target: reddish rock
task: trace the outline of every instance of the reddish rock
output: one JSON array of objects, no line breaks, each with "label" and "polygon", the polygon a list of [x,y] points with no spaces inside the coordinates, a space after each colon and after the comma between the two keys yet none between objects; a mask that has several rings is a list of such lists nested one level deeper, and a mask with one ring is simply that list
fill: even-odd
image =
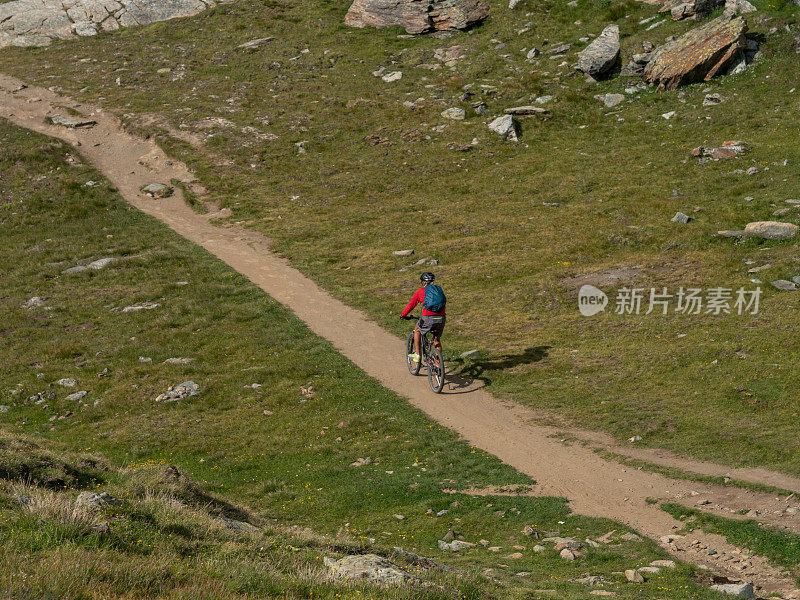
[{"label": "reddish rock", "polygon": [[489,5],[477,0],[354,0],[345,17],[345,24],[356,28],[402,26],[409,34],[417,34],[440,30],[466,29],[481,22],[489,15]]},{"label": "reddish rock", "polygon": [[695,29],[691,30],[679,38],[656,49],[642,76],[645,82],[658,84],[659,89],[674,89],[681,85],[709,80],[716,75],[723,74],[732,64],[741,59],[746,43],[745,36],[747,25],[744,17],[736,17],[727,13]]}]

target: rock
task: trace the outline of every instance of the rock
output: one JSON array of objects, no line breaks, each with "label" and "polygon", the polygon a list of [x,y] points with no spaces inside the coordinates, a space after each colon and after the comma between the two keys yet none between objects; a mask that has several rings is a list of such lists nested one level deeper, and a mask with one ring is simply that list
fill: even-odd
[{"label": "rock", "polygon": [[703,147],[697,147],[691,150],[690,154],[699,157],[710,157],[712,160],[717,161],[736,157],[736,156],[745,152],[745,142],[737,140],[730,140],[723,142],[722,146],[709,148]]},{"label": "rock", "polygon": [[150,363],[152,362],[152,358],[150,357],[139,356],[137,360],[141,363]]},{"label": "rock", "polygon": [[685,224],[688,223],[691,219],[691,217],[681,212],[677,212],[672,219],[673,223],[674,222]]},{"label": "rock", "polygon": [[535,98],[534,101],[538,104],[545,104],[549,102],[553,99],[553,96],[549,95],[543,95],[545,96],[540,96]]},{"label": "rock", "polygon": [[80,391],[67,395],[65,399],[68,401],[78,401],[80,400],[88,394],[88,392],[84,390]]},{"label": "rock", "polygon": [[729,595],[751,599],[751,600],[755,598],[753,583],[747,583],[736,583],[720,584],[710,585],[711,589]]},{"label": "rock", "polygon": [[722,103],[723,100],[720,94],[707,94],[704,99],[702,105],[705,106],[713,106]]},{"label": "rock", "polygon": [[113,257],[106,257],[94,261],[86,265],[86,269],[97,270],[101,270],[110,264],[117,261],[117,259]]},{"label": "rock", "polygon": [[84,491],[79,494],[76,500],[76,506],[85,508],[91,510],[98,510],[110,506],[122,504],[122,501],[118,499],[106,492],[98,493],[88,491]]},{"label": "rock", "polygon": [[599,586],[604,585],[607,583],[602,577],[593,575],[586,573],[583,577],[569,580],[571,582],[578,583],[582,585],[589,586]]},{"label": "rock", "polygon": [[441,517],[449,513],[449,510],[447,509],[443,509],[435,513],[437,517]]},{"label": "rock", "polygon": [[574,553],[568,548],[565,548],[560,551],[559,555],[563,560],[570,561],[574,561],[576,557]]},{"label": "rock", "polygon": [[61,270],[61,274],[69,274],[81,272],[87,270],[86,266],[81,265],[77,265],[79,266],[71,267],[62,271]]},{"label": "rock", "polygon": [[226,527],[235,531],[254,532],[261,531],[256,527],[246,522],[235,520],[223,515],[219,515],[212,518],[222,523]]},{"label": "rock", "polygon": [[516,552],[508,555],[502,558],[516,560],[523,558],[523,554],[520,552]]},{"label": "rock", "polygon": [[459,29],[467,29],[482,22],[489,15],[489,6],[478,0],[354,0],[345,17],[345,24],[355,28],[401,26],[410,34],[418,34],[436,31]]},{"label": "rock", "polygon": [[519,137],[519,125],[512,115],[505,115],[495,118],[492,122],[488,124],[489,129],[499,135],[504,139],[512,141],[517,141]]},{"label": "rock", "polygon": [[632,443],[639,442],[637,441],[642,441],[643,438],[641,436],[637,435],[630,437],[628,441]]},{"label": "rock", "polygon": [[549,110],[536,106],[527,105],[523,106],[518,106],[504,109],[504,113],[508,115],[523,116],[527,116],[538,115],[543,116],[549,114]]},{"label": "rock", "polygon": [[540,536],[539,535],[535,528],[530,525],[525,525],[522,531],[523,535],[530,537],[534,536],[538,538]]},{"label": "rock", "polygon": [[675,117],[676,111],[670,111],[666,113],[664,113],[660,116],[666,120],[670,120],[674,115]]},{"label": "rock", "polygon": [[414,254],[414,250],[412,249],[408,249],[406,250],[399,250],[393,251],[393,255],[396,256],[406,257]]},{"label": "rock", "polygon": [[465,110],[459,107],[452,107],[443,111],[441,114],[442,117],[453,120],[464,120],[466,115]]},{"label": "rock", "polygon": [[534,553],[541,553],[546,551],[546,549],[544,546],[536,544],[532,549]]},{"label": "rock", "polygon": [[725,0],[667,0],[660,10],[660,12],[669,12],[674,20],[679,20],[706,16],[711,13],[714,9],[723,4]]},{"label": "rock", "polygon": [[774,287],[782,291],[797,291],[797,284],[791,281],[785,280],[776,280],[769,283]]},{"label": "rock", "polygon": [[74,387],[77,383],[77,381],[73,378],[65,378],[61,379],[56,382],[57,384],[62,386],[63,387]]},{"label": "rock", "polygon": [[438,48],[434,50],[434,58],[448,67],[455,67],[460,60],[466,57],[466,53],[461,45],[455,45],[444,48]]},{"label": "rock", "polygon": [[139,304],[127,306],[123,308],[121,312],[126,313],[136,312],[144,310],[152,310],[159,307],[160,305],[159,303],[151,302],[147,301]]},{"label": "rock", "polygon": [[636,76],[641,76],[643,73],[646,65],[650,62],[652,55],[652,50],[647,52],[633,55],[631,61],[620,70],[620,75],[625,77]]},{"label": "rock", "polygon": [[734,14],[745,14],[758,11],[756,7],[746,0],[726,0],[725,5],[725,11]]},{"label": "rock", "polygon": [[11,407],[7,405],[0,405],[0,413],[8,413]]},{"label": "rock", "polygon": [[194,358],[186,357],[171,357],[164,360],[162,364],[179,365],[185,365],[194,362]]},{"label": "rock", "polygon": [[384,558],[374,554],[364,554],[362,555],[351,555],[336,559],[325,557],[323,562],[330,570],[332,579],[365,580],[387,586],[401,586],[406,584],[419,582],[418,578],[402,570],[398,566]]},{"label": "rock", "polygon": [[644,578],[641,573],[637,570],[631,569],[625,570],[625,576],[627,581],[633,583],[644,583]]},{"label": "rock", "polygon": [[100,28],[109,31],[132,25],[144,25],[177,17],[191,16],[217,4],[215,0],[74,0],[63,2],[59,0],[15,0],[0,4],[0,46],[45,46],[57,39],[73,39],[77,36],[92,36],[97,34]]},{"label": "rock", "polygon": [[456,552],[464,549],[476,547],[476,544],[460,540],[454,540],[449,544],[450,550]]},{"label": "rock", "polygon": [[794,515],[800,514],[800,507],[789,507],[785,509],[785,513],[787,514]]},{"label": "rock", "polygon": [[40,297],[34,296],[22,304],[22,308],[29,309],[39,308],[45,306],[44,300]]},{"label": "rock", "polygon": [[402,71],[393,71],[382,76],[381,79],[385,82],[389,83],[400,80],[402,77]]},{"label": "rock", "polygon": [[676,563],[672,560],[664,559],[657,560],[651,561],[650,566],[665,568],[676,568]]},{"label": "rock", "polygon": [[357,467],[368,465],[372,463],[372,461],[371,457],[367,457],[365,458],[359,457],[357,460],[350,464],[350,466]]},{"label": "rock", "polygon": [[592,590],[589,592],[591,595],[602,596],[614,596],[618,595],[614,592],[605,590]]},{"label": "rock", "polygon": [[160,183],[152,183],[140,189],[142,192],[154,198],[165,198],[171,196],[173,192],[173,188],[164,184]]},{"label": "rock", "polygon": [[723,237],[737,238],[741,238],[747,235],[744,230],[721,230],[716,233]]},{"label": "rock", "polygon": [[724,73],[730,65],[740,58],[746,45],[745,36],[747,25],[744,18],[725,14],[697,28],[691,30],[679,38],[656,49],[642,76],[645,82],[658,84],[658,89],[675,89],[680,85],[709,80],[715,76]]},{"label": "rock", "polygon": [[595,98],[602,100],[606,107],[611,108],[616,106],[625,100],[625,96],[623,94],[611,93],[607,93],[609,94],[599,95]]},{"label": "rock", "polygon": [[173,402],[185,398],[199,394],[199,387],[194,381],[187,381],[175,386],[169,386],[168,390],[154,399],[157,402],[163,401],[168,402]]},{"label": "rock", "polygon": [[[63,126],[69,128],[89,128],[95,126],[97,121],[77,117],[62,115],[50,117],[47,119],[51,124]],[[7,4],[0,6],[9,6]],[[0,43],[0,47],[4,44]]]},{"label": "rock", "polygon": [[250,50],[255,50],[271,42],[276,38],[269,36],[271,37],[259,38],[250,40],[241,44],[237,46],[239,49]]},{"label": "rock", "polygon": [[744,231],[746,235],[771,240],[781,240],[790,239],[796,236],[798,230],[798,226],[790,223],[771,221],[763,221],[761,222],[751,222],[746,225]]},{"label": "rock", "polygon": [[528,51],[526,55],[526,59],[530,61],[534,59],[539,56],[540,52],[537,48],[533,48]]},{"label": "rock", "polygon": [[620,538],[621,539],[625,541],[636,542],[640,541],[643,539],[638,535],[636,534],[631,532],[627,532],[627,533],[621,535]]},{"label": "rock", "polygon": [[596,79],[601,78],[609,74],[619,61],[620,46],[618,25],[613,24],[606,27],[599,36],[578,54],[578,61],[574,68]]},{"label": "rock", "polygon": [[638,572],[643,573],[652,574],[656,574],[660,572],[660,568],[655,566],[644,566],[646,567],[641,567],[637,569]]},{"label": "rock", "polygon": [[[480,354],[480,350],[476,349],[474,349],[462,353],[460,354],[460,358],[465,358],[465,359],[478,357],[477,356]],[[526,526],[526,528],[528,527],[530,526]],[[528,535],[530,534],[525,534]]]},{"label": "rock", "polygon": [[485,102],[479,102],[473,105],[473,109],[476,115],[481,116],[486,116],[488,113],[488,108]]}]

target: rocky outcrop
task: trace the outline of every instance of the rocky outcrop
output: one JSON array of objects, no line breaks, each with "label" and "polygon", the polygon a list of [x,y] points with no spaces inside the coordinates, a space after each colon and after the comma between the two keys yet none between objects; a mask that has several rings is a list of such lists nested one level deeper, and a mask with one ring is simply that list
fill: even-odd
[{"label": "rocky outcrop", "polygon": [[669,12],[674,20],[680,20],[688,18],[694,18],[706,16],[718,7],[724,4],[726,0],[669,0],[661,7],[660,12]]},{"label": "rocky outcrop", "polygon": [[619,26],[614,24],[606,27],[599,36],[578,54],[578,61],[574,68],[596,79],[606,75],[618,64],[620,51]]},{"label": "rocky outcrop", "polygon": [[216,0],[63,0],[16,0],[0,4],[0,47],[11,46],[45,46],[58,39],[63,40],[96,35],[101,31],[110,31],[133,25],[144,25],[173,18],[193,15],[215,5]]},{"label": "rocky outcrop", "polygon": [[409,34],[417,34],[440,30],[460,30],[467,29],[481,22],[488,16],[490,6],[478,0],[355,0],[345,16],[345,24],[356,28],[402,26]]},{"label": "rocky outcrop", "polygon": [[330,569],[330,579],[364,580],[386,586],[400,586],[419,582],[418,578],[404,571],[391,562],[380,556],[373,554],[366,554],[362,555],[351,555],[336,559],[325,556],[324,563]]},{"label": "rocky outcrop", "polygon": [[727,13],[701,26],[688,32],[681,37],[656,49],[644,70],[642,77],[645,82],[658,84],[659,89],[674,89],[683,84],[709,80],[715,76],[726,73],[731,66],[741,60],[746,46],[745,34],[748,28],[745,19]]}]

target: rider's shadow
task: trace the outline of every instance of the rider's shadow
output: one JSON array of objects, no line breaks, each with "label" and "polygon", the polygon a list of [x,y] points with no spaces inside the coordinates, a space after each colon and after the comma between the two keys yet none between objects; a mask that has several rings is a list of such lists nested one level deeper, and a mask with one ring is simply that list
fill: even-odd
[{"label": "rider's shadow", "polygon": [[447,381],[450,393],[458,393],[457,390],[471,387],[475,379],[483,382],[482,387],[493,383],[489,376],[492,372],[508,370],[515,367],[540,361],[547,357],[550,346],[537,346],[528,348],[517,354],[507,354],[491,358],[474,360],[459,358],[451,361],[452,367],[448,375]]}]

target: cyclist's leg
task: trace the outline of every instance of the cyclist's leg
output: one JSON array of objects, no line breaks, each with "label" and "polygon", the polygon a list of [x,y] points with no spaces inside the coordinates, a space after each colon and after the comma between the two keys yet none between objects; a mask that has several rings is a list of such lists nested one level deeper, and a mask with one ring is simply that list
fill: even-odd
[{"label": "cyclist's leg", "polygon": [[441,352],[442,350],[441,337],[443,333],[444,327],[446,321],[443,317],[440,322],[436,323],[431,330],[433,341],[434,346]]},{"label": "cyclist's leg", "polygon": [[420,350],[421,346],[421,334],[418,326],[415,326],[414,335],[415,347],[415,351],[418,356],[421,356]]}]

